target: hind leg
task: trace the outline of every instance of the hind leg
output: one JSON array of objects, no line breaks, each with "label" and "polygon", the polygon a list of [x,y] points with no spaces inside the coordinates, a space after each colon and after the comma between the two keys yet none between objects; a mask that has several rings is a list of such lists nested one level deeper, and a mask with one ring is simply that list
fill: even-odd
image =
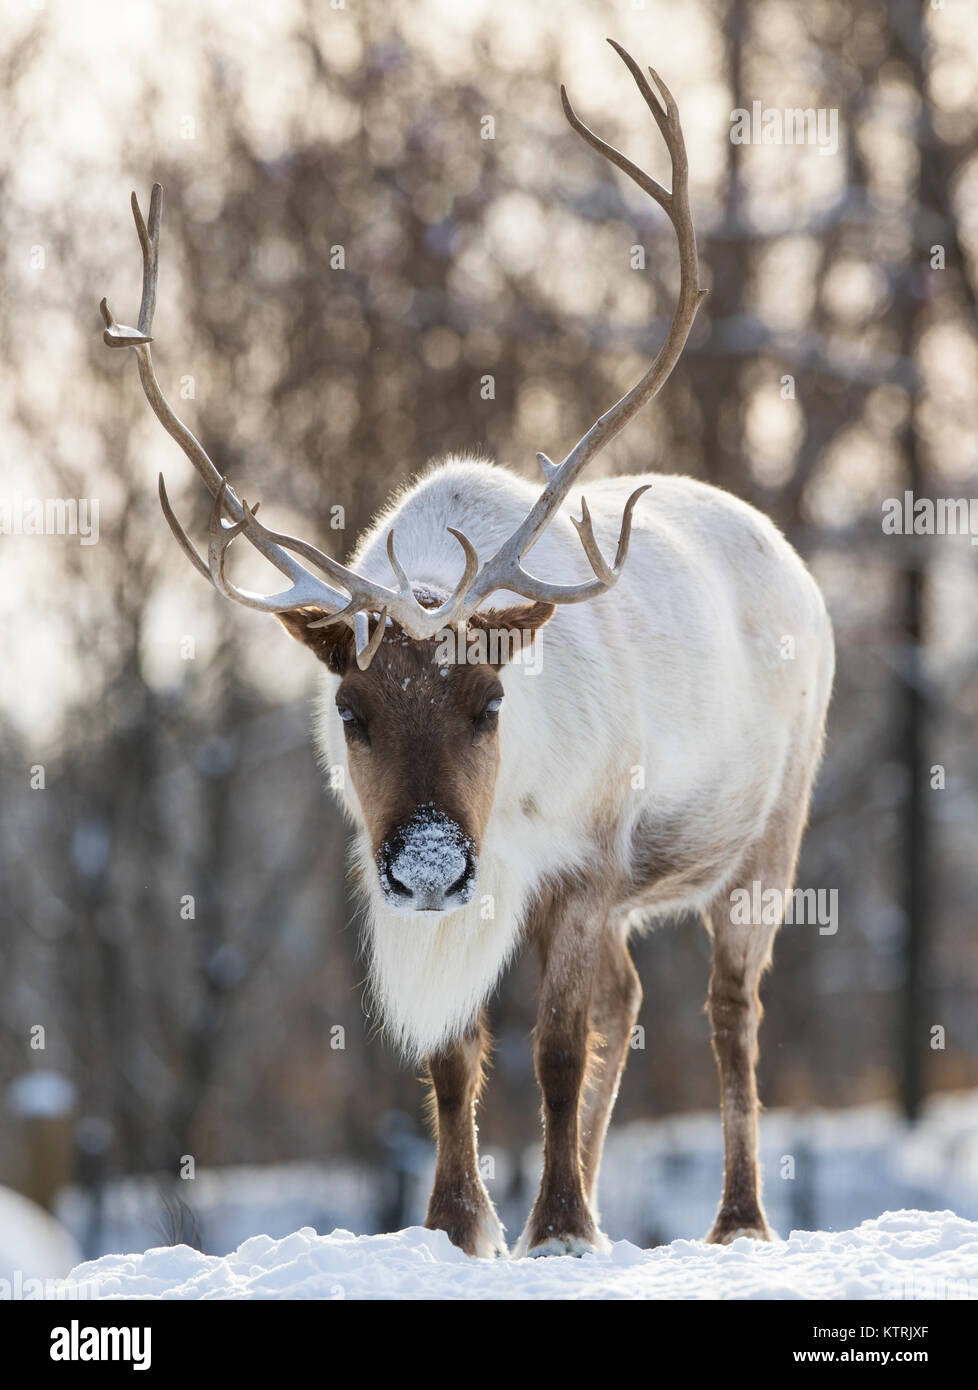
[{"label": "hind leg", "polygon": [[755,1074],[758,1051],[757,1038],[762,1009],[758,995],[759,978],[769,963],[775,928],[751,926],[742,932],[731,930],[729,922],[718,920],[730,911],[729,901],[711,907],[708,917],[714,938],[714,956],[708,1003],[713,1046],[720,1078],[724,1147],[724,1185],[720,1206],[707,1240],[713,1243],[726,1243],[742,1234],[770,1241],[771,1235],[761,1202],[758,1162],[758,1099]]},{"label": "hind leg", "polygon": [[[775,933],[783,919],[785,902],[793,886],[797,855],[808,806],[808,787],[806,783],[800,794],[773,812],[763,837],[748,852],[730,888],[713,901],[704,917],[713,940],[713,962],[708,1002],[713,1047],[719,1069],[724,1143],[724,1182],[721,1202],[707,1241],[724,1245],[742,1234],[769,1241],[772,1237],[763,1208],[758,1163],[758,1097],[756,1083],[758,1032],[763,1010],[757,993],[762,975],[770,963]],[[757,904],[767,904],[759,914],[753,910]],[[768,892],[777,889],[781,904]]]},{"label": "hind leg", "polygon": [[589,1017],[591,1044],[588,1076],[581,1103],[581,1158],[586,1193],[593,1207],[605,1136],[628,1055],[632,1032],[642,1000],[641,985],[622,932],[610,925],[603,940],[592,993]]}]

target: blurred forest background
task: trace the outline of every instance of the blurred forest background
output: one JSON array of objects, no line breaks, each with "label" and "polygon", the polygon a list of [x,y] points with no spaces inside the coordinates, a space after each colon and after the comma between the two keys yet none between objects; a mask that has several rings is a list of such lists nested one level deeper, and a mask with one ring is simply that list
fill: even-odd
[{"label": "blurred forest background", "polygon": [[[145,405],[132,356],[103,347],[97,304],[104,293],[120,322],[135,322],[141,261],[127,200],[166,186],[154,358],[163,389],[241,493],[264,501],[267,522],[343,555],[392,489],[441,452],[473,449],[534,475],[536,449],[558,457],[641,373],[665,334],[679,281],[673,233],[658,208],[571,133],[559,108],[561,80],[590,126],[668,183],[668,158],[630,77],[602,40],[609,33],[665,76],[683,112],[706,303],[664,394],[599,461],[606,471],[687,472],[729,489],[768,512],[804,555],[823,587],[836,625],[839,669],[826,753],[798,883],[839,891],[839,933],[785,928],[766,987],[759,1088],[766,1104],[803,1112],[892,1100],[913,1120],[927,1094],[978,1086],[978,554],[965,537],[884,535],[880,504],[889,496],[978,497],[978,195],[976,7],[965,0],[705,0],[530,4],[509,0],[292,0],[266,5],[3,0],[0,166],[2,497],[99,498],[99,538],[3,536],[0,554],[0,811],[0,1178],[42,1197],[73,1176],[94,1205],[119,1175],[152,1175],[163,1209],[187,1154],[200,1168],[341,1160],[377,1177],[376,1224],[402,1219],[404,1176],[429,1155],[418,1086],[364,1016],[356,915],[344,874],[345,832],[317,769],[309,727],[316,664],[267,617],[237,610],[207,590],[175,547],[158,508],[155,477],[162,468],[179,514],[201,535],[206,496]],[[720,1112],[705,1015],[709,941],[697,923],[677,923],[638,942],[646,1046],[631,1053],[615,1122],[696,1110]],[[531,1053],[534,965],[508,975],[492,1010],[498,1054],[479,1128],[488,1155],[516,1155],[539,1138]],[[731,142],[731,111],[753,105],[838,110],[838,150]],[[59,1114],[65,1159],[44,1160],[36,1125]]]}]

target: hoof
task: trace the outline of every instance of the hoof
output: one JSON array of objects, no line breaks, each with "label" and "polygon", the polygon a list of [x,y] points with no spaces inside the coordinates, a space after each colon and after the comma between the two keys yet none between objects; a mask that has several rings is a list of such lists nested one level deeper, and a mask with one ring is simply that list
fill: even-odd
[{"label": "hoof", "polygon": [[485,1259],[509,1259],[509,1252],[503,1228],[494,1210],[480,1212],[474,1220],[471,1213],[465,1213],[463,1218],[453,1220],[445,1216],[427,1219],[425,1224],[430,1229],[444,1230],[453,1244],[469,1256]]},{"label": "hoof", "polygon": [[756,1240],[770,1243],[777,1238],[763,1221],[761,1224],[732,1226],[715,1224],[706,1238],[707,1243],[726,1245],[743,1236]]},{"label": "hoof", "polygon": [[528,1233],[524,1232],[514,1251],[514,1258],[547,1258],[559,1256],[570,1256],[579,1258],[586,1254],[604,1253],[610,1250],[612,1244],[603,1233],[597,1231],[590,1237],[573,1235],[551,1236],[530,1245]]}]

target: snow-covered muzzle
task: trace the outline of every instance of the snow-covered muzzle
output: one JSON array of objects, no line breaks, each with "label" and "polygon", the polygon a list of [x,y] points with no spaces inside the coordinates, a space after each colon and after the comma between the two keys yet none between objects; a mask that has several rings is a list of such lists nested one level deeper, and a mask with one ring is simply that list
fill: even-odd
[{"label": "snow-covered muzzle", "polygon": [[470,902],[474,894],[477,874],[477,852],[473,840],[454,819],[428,804],[418,808],[411,817],[386,836],[375,856],[381,888],[387,905],[393,910],[407,915],[422,912],[449,912]]}]

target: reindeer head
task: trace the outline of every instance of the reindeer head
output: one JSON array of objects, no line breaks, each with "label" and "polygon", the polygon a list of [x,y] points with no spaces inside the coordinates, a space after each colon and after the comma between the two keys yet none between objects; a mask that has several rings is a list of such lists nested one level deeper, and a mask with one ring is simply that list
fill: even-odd
[{"label": "reindeer head", "polygon": [[506,661],[522,658],[541,627],[554,613],[554,604],[535,603],[477,614],[463,626],[417,641],[392,622],[366,670],[357,663],[354,633],[343,625],[317,626],[314,613],[280,614],[283,624],[338,676],[333,709],[324,714],[342,723],[350,776],[363,816],[382,893],[389,907],[405,913],[447,911],[468,903],[475,890],[479,852],[494,798],[499,761],[499,722],[504,693],[499,673]]},{"label": "reindeer head", "polygon": [[[388,556],[397,587],[388,587],[351,570],[307,542],[269,530],[234,492],[194,436],[173,413],[156,380],[150,348],[157,279],[163,187],[154,184],[147,227],[133,193],[132,208],[143,256],[142,300],[136,329],[116,324],[103,298],[104,340],[109,346],[135,348],[143,390],[159,420],[189,458],[214,498],[206,563],[174,517],[160,476],[160,501],[171,530],[195,568],[229,599],[274,615],[338,675],[337,716],[344,724],[352,779],[367,824],[381,885],[388,902],[409,911],[450,909],[467,902],[474,889],[478,851],[493,802],[499,757],[497,727],[502,692],[499,653],[484,660],[441,663],[435,658],[438,641],[448,631],[460,635],[472,627],[510,634],[508,653],[531,638],[559,604],[585,601],[612,588],[626,559],[633,507],[646,488],[638,487],[625,504],[615,562],[610,566],[597,546],[586,501],[576,527],[595,578],[576,585],[549,584],[525,571],[523,560],[566,498],[585,466],[659,390],[678,360],[705,291],[699,289],[696,247],[688,200],[686,153],[676,104],[667,87],[650,67],[658,96],[633,59],[615,42],[609,41],[629,68],[669,149],[673,187],[668,191],[582,124],[561,87],[562,108],[575,131],[639,185],[665,211],[678,237],[681,278],[679,299],[667,340],[643,378],[587,431],[559,465],[538,453],[546,484],[525,519],[494,554],[482,560],[465,534],[452,530],[464,553],[464,572],[453,594],[420,595],[396,558],[393,530],[388,537]],[[226,549],[241,534],[291,582],[286,591],[264,596],[237,588],[225,573]],[[486,600],[503,589],[527,599],[523,607],[487,611]]]}]

